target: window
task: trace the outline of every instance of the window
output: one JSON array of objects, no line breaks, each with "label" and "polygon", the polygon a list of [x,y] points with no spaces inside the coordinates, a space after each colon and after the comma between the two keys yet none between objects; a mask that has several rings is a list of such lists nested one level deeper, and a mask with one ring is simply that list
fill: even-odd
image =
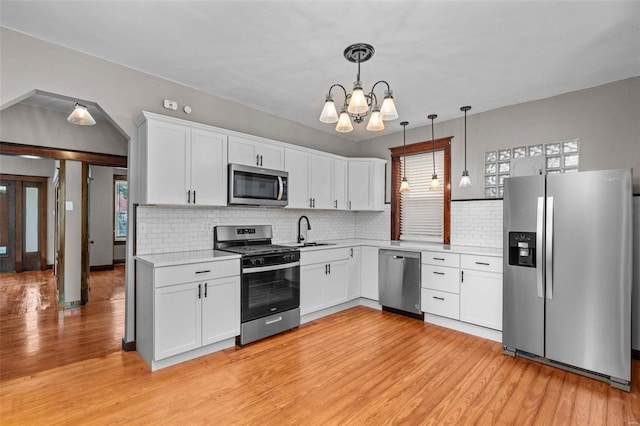
[{"label": "window", "polygon": [[120,179],[114,179],[114,192],[115,196],[114,205],[115,210],[114,219],[114,232],[115,240],[126,240],[127,234],[127,210],[128,190],[127,181]]},{"label": "window", "polygon": [[392,164],[392,183],[391,240],[414,240],[438,242],[445,244],[450,244],[450,137],[435,140],[435,169],[440,181],[442,190],[430,192],[429,187],[434,168],[432,146],[431,141],[407,145],[406,165],[407,169],[406,175],[412,190],[408,193],[400,194],[399,189],[405,165],[403,155],[404,150],[402,146],[391,148]]}]

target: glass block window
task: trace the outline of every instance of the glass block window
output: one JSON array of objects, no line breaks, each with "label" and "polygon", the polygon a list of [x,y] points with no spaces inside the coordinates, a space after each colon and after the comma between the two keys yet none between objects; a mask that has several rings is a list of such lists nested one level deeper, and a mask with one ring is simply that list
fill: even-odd
[{"label": "glass block window", "polygon": [[484,194],[485,198],[499,198],[503,197],[503,191],[504,179],[510,177],[511,167],[511,160],[527,157],[540,156],[544,156],[544,163],[547,174],[553,174],[575,172],[579,171],[579,139],[555,142],[544,144],[537,144],[493,151],[484,152],[484,169],[485,173],[484,180]]}]

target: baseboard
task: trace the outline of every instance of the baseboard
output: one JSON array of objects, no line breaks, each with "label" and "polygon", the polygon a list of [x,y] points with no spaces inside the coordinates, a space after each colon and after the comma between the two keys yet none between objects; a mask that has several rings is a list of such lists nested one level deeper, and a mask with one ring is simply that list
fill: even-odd
[{"label": "baseboard", "polygon": [[122,342],[122,349],[124,352],[128,352],[135,351],[136,349],[136,341],[126,342],[123,337]]},{"label": "baseboard", "polygon": [[90,267],[90,271],[96,271],[113,270],[114,268],[113,264],[110,264],[106,265],[95,265]]},{"label": "baseboard", "polygon": [[122,264],[126,263],[126,259],[114,259],[113,262],[115,264]]},{"label": "baseboard", "polygon": [[635,359],[640,360],[640,350],[632,349],[632,358]]}]

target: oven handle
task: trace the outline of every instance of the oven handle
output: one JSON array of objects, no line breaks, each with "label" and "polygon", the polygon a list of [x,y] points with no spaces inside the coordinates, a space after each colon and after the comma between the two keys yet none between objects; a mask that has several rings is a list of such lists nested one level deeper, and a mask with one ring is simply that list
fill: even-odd
[{"label": "oven handle", "polygon": [[297,267],[300,266],[300,262],[298,261],[296,262],[288,263],[284,264],[267,266],[262,267],[250,268],[243,268],[242,271],[243,274],[249,274],[263,272],[279,270]]}]

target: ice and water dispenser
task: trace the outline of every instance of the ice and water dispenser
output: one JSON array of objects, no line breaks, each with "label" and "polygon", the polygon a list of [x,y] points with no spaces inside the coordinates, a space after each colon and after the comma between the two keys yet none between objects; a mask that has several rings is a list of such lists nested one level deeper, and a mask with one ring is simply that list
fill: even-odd
[{"label": "ice and water dispenser", "polygon": [[509,264],[511,265],[527,267],[536,267],[536,232],[509,232]]}]

